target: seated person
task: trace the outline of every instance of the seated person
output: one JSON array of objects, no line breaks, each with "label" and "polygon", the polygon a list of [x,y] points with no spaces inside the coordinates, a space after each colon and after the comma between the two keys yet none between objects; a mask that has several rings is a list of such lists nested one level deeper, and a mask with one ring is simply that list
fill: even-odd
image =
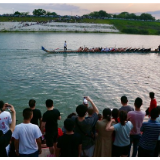
[{"label": "seated person", "polygon": [[104,52],[104,48],[103,49],[102,47],[101,52]]},{"label": "seated person", "polygon": [[99,52],[100,50],[99,46],[98,48],[97,46],[95,49],[96,52]]},{"label": "seated person", "polygon": [[115,48],[111,48],[110,52],[111,50],[111,52],[115,51]]},{"label": "seated person", "polygon": [[89,49],[86,47],[84,48],[84,52],[88,52]]},{"label": "seated person", "polygon": [[97,51],[100,52],[101,50],[101,48],[99,46]]},{"label": "seated person", "polygon": [[106,47],[104,50],[106,52],[110,51],[108,50],[110,49]]},{"label": "seated person", "polygon": [[82,48],[80,46],[78,50],[77,51],[77,52],[81,52]]},{"label": "seated person", "polygon": [[89,52],[90,50],[90,52],[94,52],[94,48],[90,48]]}]

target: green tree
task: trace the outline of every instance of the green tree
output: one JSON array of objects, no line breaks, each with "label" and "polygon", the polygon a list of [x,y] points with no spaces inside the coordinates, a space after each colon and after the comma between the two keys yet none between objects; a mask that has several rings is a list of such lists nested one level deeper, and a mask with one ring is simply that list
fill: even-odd
[{"label": "green tree", "polygon": [[23,16],[29,15],[29,12],[21,12],[21,15],[25,15]]},{"label": "green tree", "polygon": [[89,14],[89,16],[94,17],[98,17],[99,15],[100,14],[96,11],[92,12]]},{"label": "green tree", "polygon": [[129,15],[129,13],[127,12],[124,12],[120,13],[118,16],[117,14],[117,18],[122,18],[126,19]]},{"label": "green tree", "polygon": [[142,13],[139,18],[142,20],[155,20],[155,17],[152,17],[152,15],[147,13]]},{"label": "green tree", "polygon": [[17,11],[13,14],[16,15],[21,15],[21,13]]},{"label": "green tree", "polygon": [[105,11],[101,10],[98,12],[100,17],[106,17],[107,15],[107,13]]},{"label": "green tree", "polygon": [[54,16],[57,15],[55,12],[51,12],[47,11],[46,15],[49,15],[47,16],[52,15]]},{"label": "green tree", "polygon": [[96,12],[98,11],[91,12],[89,15],[89,16],[94,17],[111,17],[111,14],[106,13],[106,11],[100,10],[101,11]]},{"label": "green tree", "polygon": [[128,15],[126,18],[129,19],[138,19],[136,15],[133,13],[129,14]]},{"label": "green tree", "polygon": [[46,15],[46,11],[42,9],[34,9],[33,14],[34,15],[40,16],[41,15]]}]

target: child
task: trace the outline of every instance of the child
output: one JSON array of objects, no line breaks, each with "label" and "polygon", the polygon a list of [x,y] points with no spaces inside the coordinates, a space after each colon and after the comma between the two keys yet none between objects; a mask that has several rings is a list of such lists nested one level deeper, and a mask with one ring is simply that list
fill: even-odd
[{"label": "child", "polygon": [[81,138],[77,133],[76,135],[73,131],[74,127],[74,122],[71,118],[67,118],[64,122],[64,126],[66,130],[66,133],[60,137],[59,136],[58,141],[56,149],[56,157],[80,157],[81,150],[82,146],[82,142]]}]

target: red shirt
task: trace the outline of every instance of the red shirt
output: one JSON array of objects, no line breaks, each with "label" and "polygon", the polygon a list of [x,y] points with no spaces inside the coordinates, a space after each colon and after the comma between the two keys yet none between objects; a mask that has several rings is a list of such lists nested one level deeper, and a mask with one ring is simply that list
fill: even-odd
[{"label": "red shirt", "polygon": [[149,116],[150,114],[152,109],[157,107],[157,102],[155,98],[153,100],[152,98],[150,103],[149,110]]}]

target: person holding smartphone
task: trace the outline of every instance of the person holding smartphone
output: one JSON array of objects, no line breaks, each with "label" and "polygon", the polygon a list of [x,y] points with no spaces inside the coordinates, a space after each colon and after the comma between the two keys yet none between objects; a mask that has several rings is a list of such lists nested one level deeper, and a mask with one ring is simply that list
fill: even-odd
[{"label": "person holding smartphone", "polygon": [[[0,101],[0,121],[1,123],[5,122],[7,123],[8,116],[6,120],[6,117],[5,112],[7,111],[3,111],[6,107],[7,106],[9,107],[11,112],[12,112],[12,121],[9,129],[7,126],[8,130],[6,131],[6,126],[4,132],[2,132],[4,131],[0,129],[0,157],[7,157],[6,147],[10,144],[11,136],[12,136],[12,132],[14,131],[16,123],[16,112],[13,106],[12,105],[4,104],[4,102],[2,101]],[[5,125],[1,125],[2,128]],[[4,134],[5,131],[6,133]],[[3,117],[5,118],[2,118]]]},{"label": "person holding smartphone", "polygon": [[11,108],[12,105],[7,104],[9,103],[5,103],[2,101],[0,101],[0,130],[4,131],[3,132],[4,135],[9,129],[9,127],[12,122],[12,120],[10,112],[6,111],[6,110]]}]

